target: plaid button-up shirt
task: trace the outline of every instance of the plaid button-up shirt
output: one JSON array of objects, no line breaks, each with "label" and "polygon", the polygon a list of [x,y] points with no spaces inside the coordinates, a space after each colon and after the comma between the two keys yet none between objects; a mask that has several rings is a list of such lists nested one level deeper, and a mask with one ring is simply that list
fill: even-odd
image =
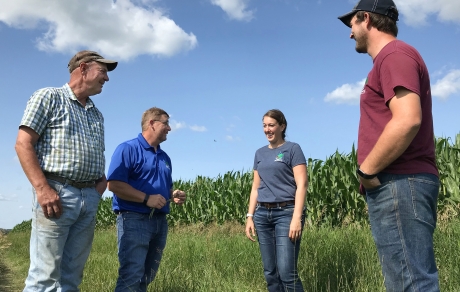
[{"label": "plaid button-up shirt", "polygon": [[37,91],[32,95],[28,102],[20,125],[31,128],[40,136],[35,146],[36,153],[42,170],[69,179],[79,181],[89,181],[98,179],[103,176],[105,168],[104,120],[102,115],[89,97],[84,107],[80,104],[68,84],[60,88],[44,88]]}]

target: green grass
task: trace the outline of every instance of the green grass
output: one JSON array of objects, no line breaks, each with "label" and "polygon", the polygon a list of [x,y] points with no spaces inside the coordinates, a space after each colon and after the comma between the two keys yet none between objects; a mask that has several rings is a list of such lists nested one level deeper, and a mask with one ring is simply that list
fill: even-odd
[{"label": "green grass", "polygon": [[[243,233],[244,227],[237,223],[226,223],[222,225],[211,225],[196,224],[171,228],[163,259],[156,279],[149,287],[149,291],[239,291],[266,291],[258,245],[247,240]],[[356,225],[340,228],[307,228],[303,234],[299,262],[299,272],[306,291],[313,292],[323,292],[337,291],[344,292],[385,291],[375,248],[369,228]],[[92,252],[86,266],[81,291],[113,291],[116,282],[118,265],[115,229],[96,230]],[[435,249],[440,278],[441,291],[457,291],[460,286],[460,267],[457,262],[460,257],[460,219],[449,222],[441,222],[435,234]],[[25,231],[11,233],[0,239],[0,269],[2,273],[0,279],[0,291],[21,291],[28,269],[28,251],[29,233]]]}]

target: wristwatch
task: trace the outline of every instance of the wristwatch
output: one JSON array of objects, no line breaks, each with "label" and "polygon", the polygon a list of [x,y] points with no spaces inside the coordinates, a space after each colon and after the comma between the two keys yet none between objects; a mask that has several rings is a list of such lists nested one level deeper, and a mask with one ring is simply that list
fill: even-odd
[{"label": "wristwatch", "polygon": [[147,202],[149,198],[149,194],[146,194],[144,199],[143,202],[144,205],[147,206]]},{"label": "wristwatch", "polygon": [[359,167],[356,171],[357,174],[361,177],[365,179],[372,179],[376,177],[378,175],[376,174],[372,174],[372,175],[364,173],[362,170],[361,171]]}]

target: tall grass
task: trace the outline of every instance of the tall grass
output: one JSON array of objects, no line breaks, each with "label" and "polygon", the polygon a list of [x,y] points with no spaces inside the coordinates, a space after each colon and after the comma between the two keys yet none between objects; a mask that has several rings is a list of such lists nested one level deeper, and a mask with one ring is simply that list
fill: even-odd
[{"label": "tall grass", "polygon": [[[216,291],[220,292],[233,291],[239,292],[250,291],[266,291],[259,249],[257,243],[250,242],[244,235],[242,226],[228,222],[221,225],[211,224],[179,225],[171,229],[161,265],[156,280],[149,286],[149,291],[172,292]],[[342,228],[322,227],[310,227],[303,232],[299,261],[299,273],[306,291],[313,292],[384,292],[383,280],[374,243],[368,226],[347,226]],[[96,231],[92,252],[85,268],[81,291],[113,291],[116,283],[118,266],[116,241],[116,232],[114,228]],[[460,286],[460,269],[458,262],[460,255],[460,220],[456,219],[450,222],[444,222],[435,232],[435,251],[439,272],[441,291],[456,292]],[[0,253],[0,259],[12,273],[10,279],[8,291],[14,292],[22,290],[28,267],[28,243],[29,231],[9,233],[3,243],[10,245]]]}]

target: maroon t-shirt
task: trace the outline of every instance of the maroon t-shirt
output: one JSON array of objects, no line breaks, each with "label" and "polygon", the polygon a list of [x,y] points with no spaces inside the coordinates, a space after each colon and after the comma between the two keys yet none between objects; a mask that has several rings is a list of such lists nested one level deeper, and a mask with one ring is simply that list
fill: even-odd
[{"label": "maroon t-shirt", "polygon": [[388,122],[393,117],[387,103],[395,96],[395,88],[401,86],[419,95],[422,109],[422,121],[419,131],[405,152],[381,172],[400,174],[430,173],[438,175],[435,158],[435,148],[432,111],[432,102],[428,70],[420,54],[411,46],[399,40],[394,40],[386,45],[375,58],[373,67],[368,76],[360,97],[360,117],[358,141],[358,163],[361,164],[373,148]]}]

